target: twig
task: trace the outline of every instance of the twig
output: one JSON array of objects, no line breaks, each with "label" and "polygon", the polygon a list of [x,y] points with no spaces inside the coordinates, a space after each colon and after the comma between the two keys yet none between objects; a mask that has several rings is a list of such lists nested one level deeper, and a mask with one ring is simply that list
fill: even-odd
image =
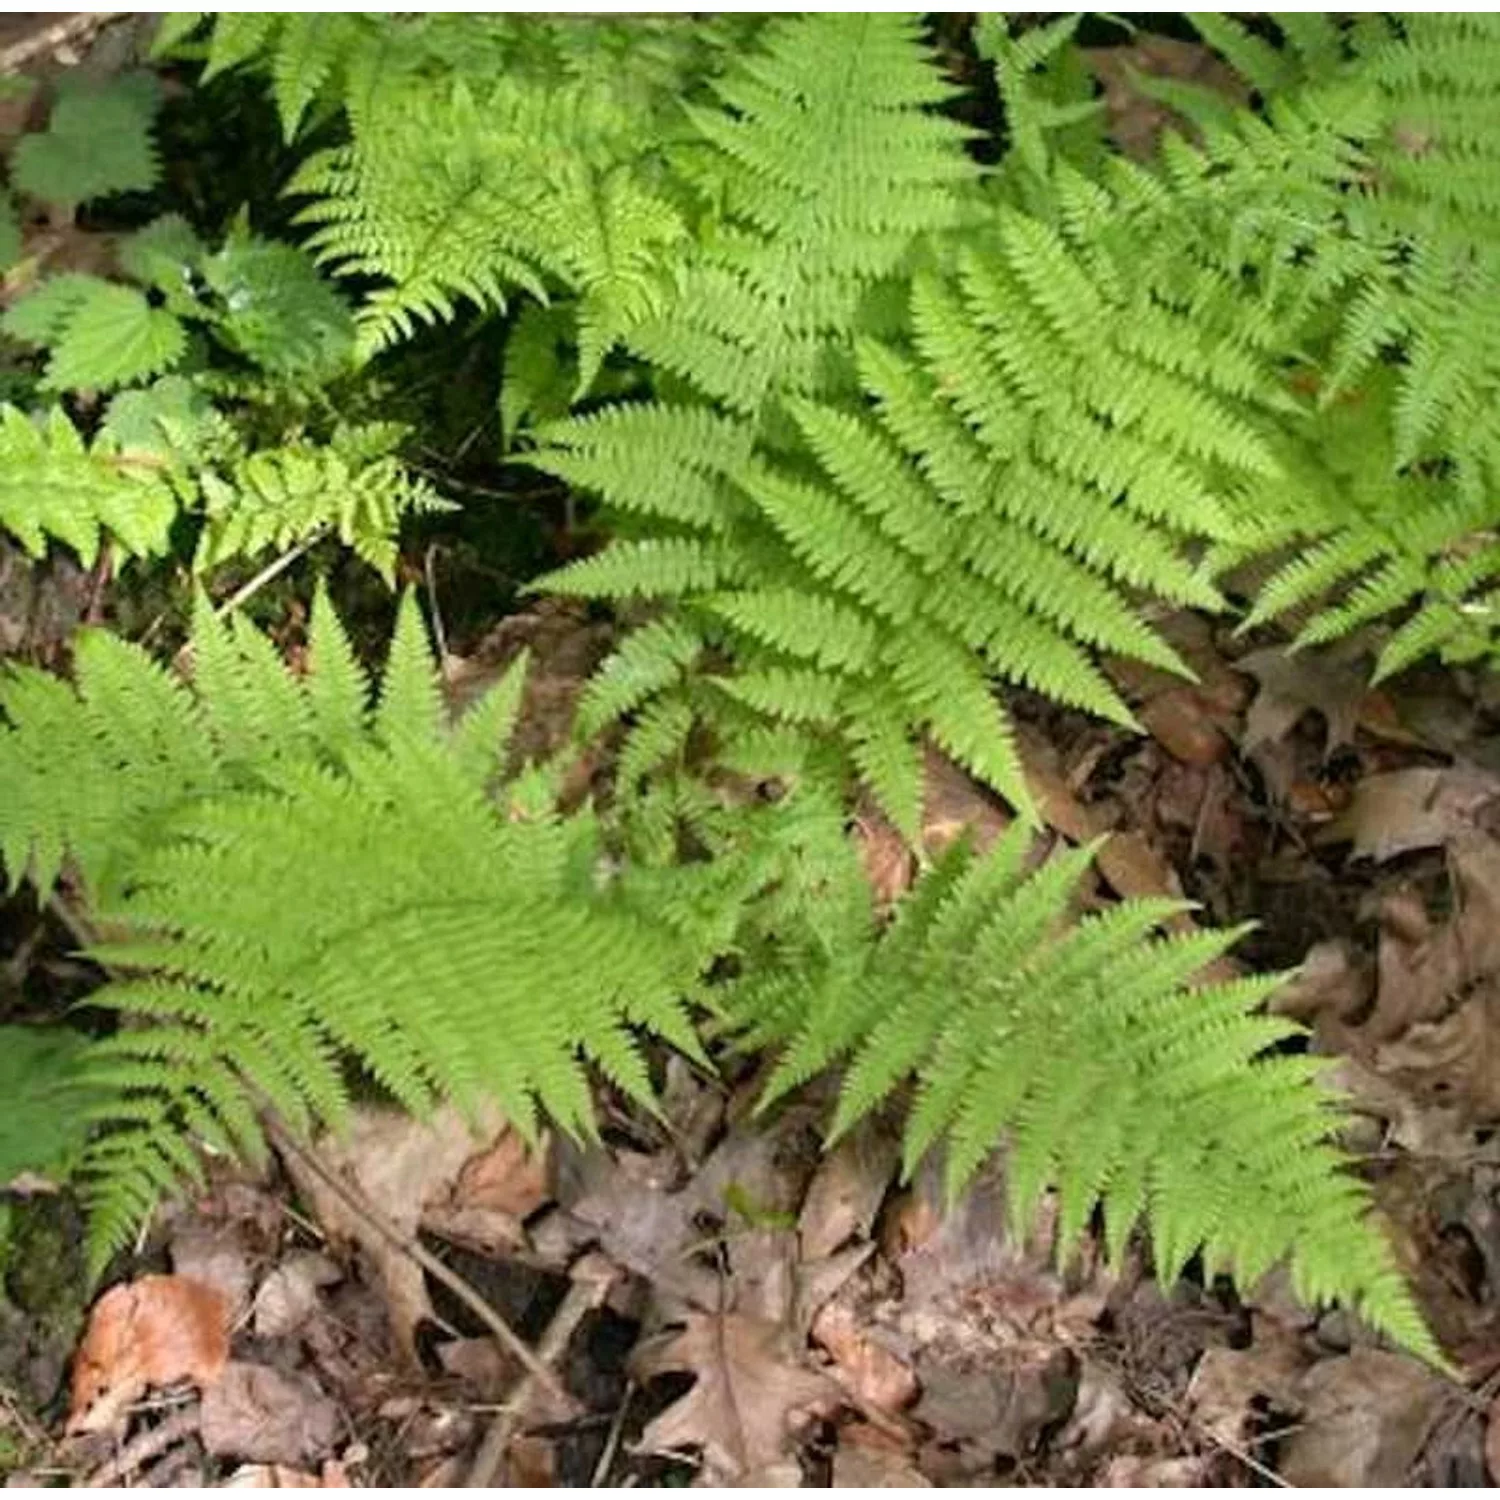
[{"label": "twig", "polygon": [[388,1221],[362,1194],[348,1184],[337,1171],[325,1164],[312,1149],[297,1141],[274,1116],[266,1112],[264,1122],[267,1135],[279,1151],[291,1157],[328,1187],[345,1205],[388,1242],[456,1296],[481,1320],[504,1352],[516,1360],[544,1390],[566,1408],[573,1405],[572,1399],[544,1361],[526,1344],[472,1286],[413,1237],[405,1235]]},{"label": "twig", "polygon": [[323,528],[319,528],[276,558],[226,599],[214,608],[215,617],[222,618],[240,607],[262,588],[271,582],[320,541],[325,533]]},{"label": "twig", "polygon": [[634,1380],[629,1379],[625,1391],[611,1424],[604,1449],[590,1479],[589,1488],[602,1487],[608,1475],[621,1441],[626,1416],[636,1388]]},{"label": "twig", "polygon": [[110,21],[130,13],[108,12],[70,14],[42,29],[22,38],[0,51],[0,74],[13,72],[35,59],[69,43],[81,40]]},{"label": "twig", "polygon": [[84,1482],[85,1487],[94,1488],[117,1487],[123,1479],[149,1463],[177,1443],[198,1431],[201,1419],[201,1407],[195,1402],[173,1413],[156,1426],[141,1433],[122,1447],[108,1460],[88,1475]]},{"label": "twig", "polygon": [[[462,1487],[491,1488],[516,1428],[530,1403],[534,1383],[541,1384],[551,1395],[558,1382],[547,1368],[548,1382],[535,1382],[535,1371],[528,1368],[528,1374],[521,1377],[512,1387],[486,1432]],[[611,1277],[591,1271],[589,1256],[577,1268],[568,1292],[542,1337],[537,1350],[538,1359],[554,1362],[561,1358],[583,1317],[600,1304],[607,1293]],[[564,1394],[564,1403],[568,1408],[575,1405],[571,1397]]]},{"label": "twig", "polygon": [[446,665],[448,658],[448,646],[439,604],[436,580],[435,556],[437,549],[436,544],[431,544],[426,550],[424,558],[424,574],[429,597],[432,628],[440,662]]}]

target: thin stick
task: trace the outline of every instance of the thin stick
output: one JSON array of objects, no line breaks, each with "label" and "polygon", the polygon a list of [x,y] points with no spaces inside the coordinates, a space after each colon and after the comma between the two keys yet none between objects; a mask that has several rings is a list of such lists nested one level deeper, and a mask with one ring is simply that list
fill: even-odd
[{"label": "thin stick", "polygon": [[0,73],[9,73],[17,70],[25,64],[68,43],[81,40],[110,21],[130,13],[108,12],[69,14],[58,21],[21,39],[0,51]]},{"label": "thin stick", "polygon": [[319,528],[275,559],[225,600],[213,608],[215,617],[221,618],[239,608],[262,588],[271,582],[314,546],[323,539],[325,529]]},{"label": "thin stick", "polygon": [[[468,1488],[486,1488],[492,1486],[512,1437],[529,1401],[535,1371],[531,1371],[514,1384],[489,1426],[463,1485]],[[548,1326],[538,1347],[538,1358],[549,1363],[560,1359],[583,1317],[602,1302],[610,1282],[603,1277],[584,1274],[576,1277]],[[576,1405],[569,1395],[564,1399],[568,1407]],[[555,1380],[548,1368],[549,1380]]]},{"label": "thin stick", "polygon": [[95,1488],[117,1487],[123,1479],[153,1460],[177,1443],[198,1431],[201,1419],[201,1407],[195,1402],[169,1416],[156,1426],[143,1432],[126,1444],[112,1457],[88,1475],[84,1482],[85,1487]]},{"label": "thin stick", "polygon": [[620,1444],[626,1416],[636,1388],[634,1380],[628,1378],[624,1394],[611,1424],[604,1449],[590,1479],[589,1488],[602,1487],[607,1478]]},{"label": "thin stick", "polygon": [[295,1140],[273,1115],[266,1114],[264,1121],[267,1136],[279,1151],[294,1158],[322,1182],[351,1210],[390,1244],[404,1254],[462,1301],[484,1324],[504,1351],[522,1365],[531,1377],[566,1409],[575,1404],[553,1372],[471,1285],[416,1240],[398,1230],[335,1170],[325,1164],[312,1149]]}]

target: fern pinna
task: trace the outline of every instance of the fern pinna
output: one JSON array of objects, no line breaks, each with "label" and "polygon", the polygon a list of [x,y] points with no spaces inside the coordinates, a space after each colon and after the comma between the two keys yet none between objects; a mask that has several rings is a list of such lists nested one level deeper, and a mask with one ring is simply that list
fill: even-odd
[{"label": "fern pinna", "polygon": [[122,976],[91,999],[141,1022],[96,1045],[85,1073],[99,1127],[80,1167],[99,1259],[124,1241],[161,1191],[198,1170],[194,1140],[253,1153],[262,1148],[257,1108],[270,1104],[295,1128],[343,1118],[349,1104],[339,1059],[355,1057],[402,1103],[421,1111],[438,1095],[469,1103],[493,1096],[524,1131],[539,1107],[565,1129],[588,1132],[593,1117],[584,1059],[629,1093],[649,1099],[648,1079],[634,1034],[644,1028],[695,1054],[699,1046],[681,1004],[705,960],[678,934],[620,896],[591,816],[556,817],[551,777],[536,769],[497,790],[522,686],[521,663],[450,729],[414,602],[404,605],[373,713],[362,673],[326,600],[317,603],[307,676],[290,675],[262,635],[203,615],[194,630],[194,686],[190,692],[130,648],[96,635],[82,646],[77,693],[35,671],[14,672],[4,688],[0,764],[8,794],[0,822],[6,868],[49,885],[63,857],[72,858],[103,940],[92,955]]}]

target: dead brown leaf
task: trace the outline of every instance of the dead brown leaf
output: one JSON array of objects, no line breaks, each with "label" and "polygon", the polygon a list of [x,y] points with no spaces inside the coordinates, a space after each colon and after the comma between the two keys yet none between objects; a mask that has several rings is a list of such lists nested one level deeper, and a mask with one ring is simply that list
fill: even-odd
[{"label": "dead brown leaf", "polygon": [[1486,1421],[1484,1444],[1484,1453],[1487,1470],[1492,1484],[1500,1484],[1500,1396],[1490,1403]]},{"label": "dead brown leaf", "polygon": [[1202,1486],[1211,1458],[1201,1456],[1167,1457],[1124,1454],[1112,1458],[1096,1481],[1097,1488],[1186,1488]]},{"label": "dead brown leaf", "polygon": [[1217,722],[1213,710],[1192,687],[1178,686],[1155,695],[1140,708],[1139,715],[1142,724],[1156,741],[1177,760],[1187,765],[1201,767],[1213,764],[1225,758],[1231,748],[1228,738]]},{"label": "dead brown leaf", "polygon": [[808,1415],[829,1413],[839,1404],[839,1388],[829,1377],[806,1366],[783,1326],[730,1313],[722,1315],[691,1313],[686,1327],[665,1345],[639,1358],[634,1369],[638,1380],[671,1371],[687,1371],[698,1377],[694,1388],[646,1426],[640,1445],[643,1452],[677,1451],[691,1446],[702,1449],[705,1481],[722,1484],[786,1461],[801,1422]]},{"label": "dead brown leaf", "polygon": [[888,820],[871,808],[866,808],[856,819],[854,834],[864,871],[879,905],[887,906],[896,901],[910,886],[917,870],[916,859],[901,833]]},{"label": "dead brown leaf", "polygon": [[228,1358],[230,1309],[222,1293],[210,1286],[181,1276],[150,1275],[112,1288],[96,1301],[74,1362],[70,1412],[66,1429],[71,1433],[106,1432],[116,1427],[129,1407],[148,1389],[187,1381],[207,1390],[222,1376]]},{"label": "dead brown leaf", "polygon": [[489,1149],[469,1159],[464,1165],[450,1198],[456,1206],[487,1209],[525,1219],[550,1198],[546,1146],[534,1151],[514,1129],[506,1128]]},{"label": "dead brown leaf", "polygon": [[322,1290],[343,1280],[343,1273],[336,1263],[320,1252],[298,1251],[291,1254],[265,1277],[256,1292],[253,1308],[253,1324],[256,1335],[263,1338],[284,1337],[298,1332],[320,1306]]},{"label": "dead brown leaf", "polygon": [[831,1357],[841,1380],[861,1406],[893,1414],[910,1405],[918,1394],[918,1381],[908,1363],[872,1336],[856,1316],[854,1310],[842,1301],[828,1301],[812,1321],[812,1337]]},{"label": "dead brown leaf", "polygon": [[967,773],[929,745],[924,747],[924,770],[923,845],[929,854],[936,856],[967,831],[977,850],[984,853],[1010,825],[1012,817],[991,793],[980,786]]},{"label": "dead brown leaf", "polygon": [[1346,1356],[1316,1362],[1303,1378],[1299,1391],[1305,1414],[1302,1423],[1285,1440],[1278,1467],[1283,1478],[1293,1486],[1400,1487],[1409,1483],[1411,1470],[1448,1393],[1448,1387],[1414,1359],[1371,1349],[1358,1349]]},{"label": "dead brown leaf", "polygon": [[1034,1451],[1045,1431],[1066,1419],[1077,1396],[1078,1378],[1075,1362],[1067,1351],[1055,1349],[997,1363],[968,1368],[924,1361],[919,1370],[923,1393],[913,1415],[932,1429],[940,1440],[959,1444],[987,1462],[997,1456],[1016,1460]]},{"label": "dead brown leaf", "polygon": [[339,1432],[339,1414],[335,1405],[312,1380],[261,1365],[232,1360],[225,1366],[221,1378],[204,1393],[201,1411],[201,1438],[208,1453],[267,1464],[298,1465],[327,1456]]},{"label": "dead brown leaf", "polygon": [[224,1488],[346,1488],[352,1485],[342,1466],[335,1461],[328,1461],[318,1474],[280,1464],[246,1464],[239,1467],[224,1483]]},{"label": "dead brown leaf", "polygon": [[884,1436],[865,1424],[857,1424],[842,1433],[832,1462],[832,1488],[931,1488],[933,1483],[919,1472],[905,1453],[888,1442],[873,1441]]},{"label": "dead brown leaf", "polygon": [[452,1339],[439,1347],[438,1356],[444,1370],[471,1386],[481,1399],[498,1400],[504,1395],[520,1373],[518,1364],[505,1356],[494,1339],[486,1337]]},{"label": "dead brown leaf", "polygon": [[1397,1037],[1411,1025],[1441,1017],[1455,999],[1480,981],[1500,972],[1500,841],[1477,835],[1460,838],[1450,848],[1449,861],[1454,890],[1454,911],[1450,921],[1432,929],[1419,903],[1388,901],[1381,910],[1382,926],[1378,956],[1379,980],[1375,1010],[1363,1031],[1370,1041],[1380,1043]]},{"label": "dead brown leaf", "polygon": [[[482,1148],[488,1146],[507,1125],[495,1110],[478,1133],[458,1109],[448,1105],[423,1122],[394,1109],[368,1108],[358,1111],[346,1132],[322,1139],[318,1151],[330,1168],[341,1173],[402,1237],[414,1237],[428,1204],[445,1199],[466,1163]],[[420,1267],[368,1224],[318,1177],[289,1156],[286,1167],[329,1237],[358,1244],[383,1282],[394,1342],[402,1356],[415,1364],[415,1328],[433,1314]]]},{"label": "dead brown leaf", "polygon": [[1500,797],[1500,777],[1479,767],[1457,766],[1445,768],[1417,767],[1366,777],[1356,785],[1349,809],[1328,829],[1329,837],[1352,841],[1354,855],[1382,862],[1415,849],[1442,847],[1481,830]]},{"label": "dead brown leaf", "polygon": [[1382,1074],[1417,1093],[1428,1104],[1458,1108],[1461,1120],[1470,1126],[1485,1125],[1500,1119],[1500,990],[1493,983],[1464,1000],[1450,1015],[1438,1021],[1413,1024],[1403,1035],[1381,1046],[1375,1054],[1375,1065]]},{"label": "dead brown leaf", "polygon": [[1325,722],[1324,757],[1340,746],[1352,743],[1363,703],[1369,691],[1369,665],[1367,653],[1357,642],[1345,642],[1325,650],[1306,650],[1294,654],[1277,647],[1249,653],[1235,663],[1236,669],[1253,677],[1260,688],[1247,714],[1241,744],[1245,751],[1284,739],[1308,712],[1317,712]]},{"label": "dead brown leaf", "polygon": [[1296,1338],[1262,1319],[1252,1346],[1238,1350],[1217,1346],[1207,1349],[1195,1370],[1186,1396],[1199,1427],[1214,1441],[1231,1451],[1244,1446],[1258,1404],[1267,1399],[1287,1415],[1300,1411],[1299,1379],[1308,1362]]},{"label": "dead brown leaf", "polygon": [[1182,80],[1209,88],[1235,103],[1249,103],[1249,93],[1239,76],[1202,43],[1148,34],[1123,46],[1083,48],[1080,55],[1102,85],[1110,137],[1125,155],[1139,161],[1149,161],[1155,153],[1161,134],[1170,129],[1185,129],[1186,122],[1168,106],[1149,97],[1136,82],[1136,75]]},{"label": "dead brown leaf", "polygon": [[817,1168],[802,1205],[798,1223],[802,1257],[812,1260],[828,1256],[854,1236],[869,1236],[899,1161],[899,1140],[880,1120],[868,1117],[854,1131],[843,1137]]},{"label": "dead brown leaf", "polygon": [[249,1304],[253,1278],[250,1254],[246,1246],[243,1226],[237,1223],[209,1223],[191,1220],[180,1225],[172,1236],[169,1252],[175,1274],[213,1287],[221,1293],[229,1310],[229,1325],[236,1323]]}]

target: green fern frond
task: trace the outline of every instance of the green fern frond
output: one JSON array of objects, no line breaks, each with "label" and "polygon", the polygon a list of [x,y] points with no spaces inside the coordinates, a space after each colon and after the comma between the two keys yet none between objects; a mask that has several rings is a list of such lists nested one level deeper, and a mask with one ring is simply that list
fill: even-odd
[{"label": "green fern frond", "polygon": [[293,677],[267,640],[240,621],[217,621],[204,603],[194,624],[192,689],[157,669],[136,649],[98,633],[81,642],[77,690],[35,671],[16,671],[4,685],[0,764],[9,793],[0,812],[0,846],[10,872],[49,884],[65,853],[83,874],[93,914],[116,938],[95,948],[97,961],[128,973],[93,999],[147,1022],[95,1047],[82,1076],[97,1096],[81,1176],[94,1213],[92,1250],[99,1265],[164,1191],[198,1168],[193,1139],[257,1150],[259,1109],[269,1104],[299,1131],[347,1112],[339,1058],[354,1055],[405,1105],[426,1109],[439,1094],[472,1106],[496,1096],[524,1131],[542,1110],[565,1130],[591,1131],[592,1109],[580,1051],[649,1104],[649,1080],[632,1037],[643,1029],[699,1053],[682,1001],[710,958],[597,872],[606,849],[589,814],[564,822],[541,806],[518,818],[487,795],[503,768],[520,698],[524,660],[450,728],[416,603],[404,601],[374,714],[346,637],[323,595],[314,606],[309,674]]},{"label": "green fern frond", "polygon": [[1257,1011],[1279,977],[1206,985],[1196,976],[1240,934],[1155,935],[1180,903],[1129,903],[1070,923],[1068,902],[1094,851],[1082,848],[1026,874],[1021,863],[1030,839],[1019,827],[981,859],[958,847],[903,903],[892,926],[851,965],[845,951],[809,952],[786,927],[783,973],[799,978],[800,1004],[778,1008],[772,980],[728,992],[733,1018],[785,1045],[772,1093],[845,1054],[850,1062],[834,1130],[845,1130],[911,1072],[918,1084],[907,1128],[906,1170],[941,1142],[954,1193],[1002,1141],[1011,1211],[1023,1227],[1048,1186],[1060,1189],[1061,1254],[1068,1252],[1100,1203],[1116,1256],[1139,1218],[1150,1226],[1159,1274],[1169,1281],[1196,1251],[1248,1283],[1284,1259],[1302,1296],[1344,1300],[1373,1326],[1440,1364],[1440,1355],[1370,1216],[1370,1197],[1331,1142],[1333,1097],[1316,1082],[1316,1069],[1269,1049],[1297,1028]]},{"label": "green fern frond", "polygon": [[42,555],[51,536],[74,548],[86,565],[93,564],[103,533],[114,537],[128,554],[139,557],[161,555],[168,551],[170,526],[178,511],[178,498],[153,465],[109,452],[101,443],[91,448],[59,407],[38,423],[10,405],[0,405],[0,522],[34,557]]},{"label": "green fern frond", "polygon": [[225,477],[206,471],[201,477],[207,520],[194,564],[204,571],[233,556],[251,556],[270,547],[285,549],[326,532],[335,535],[390,583],[394,574],[397,535],[405,516],[453,508],[424,480],[411,474],[397,459],[388,456],[364,464],[349,461],[336,446],[297,445],[258,451],[236,462]]}]

